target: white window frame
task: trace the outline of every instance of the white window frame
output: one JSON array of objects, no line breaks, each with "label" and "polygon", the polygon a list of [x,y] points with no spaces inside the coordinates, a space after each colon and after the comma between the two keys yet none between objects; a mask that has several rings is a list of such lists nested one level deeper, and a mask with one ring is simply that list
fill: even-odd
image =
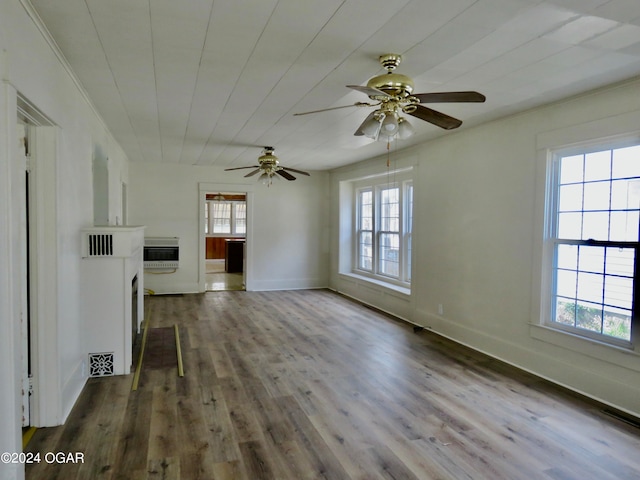
[{"label": "white window frame", "polygon": [[[636,137],[629,139],[619,139],[584,142],[567,147],[549,148],[546,177],[545,216],[542,280],[542,298],[540,316],[540,325],[555,331],[597,342],[598,344],[633,351],[638,344],[640,337],[640,272],[640,244],[636,241],[631,242],[565,239],[558,238],[557,223],[560,184],[559,180],[561,159],[571,156],[618,149],[640,144],[640,140]],[[636,253],[634,287],[630,341],[569,325],[565,325],[554,320],[555,310],[555,300],[557,292],[556,273],[558,267],[556,254],[558,245],[572,245],[580,247],[607,247],[634,248]]]},{"label": "white window frame", "polygon": [[[246,201],[242,200],[207,200],[205,206],[205,234],[211,236],[235,236],[242,237],[246,235]],[[227,204],[231,205],[230,212],[230,232],[214,232],[214,204]],[[238,231],[237,226],[238,226],[237,219],[237,210],[239,205],[245,205],[245,231],[243,232]]]},{"label": "white window frame", "polygon": [[[397,178],[390,180],[387,175],[365,179],[354,183],[354,201],[353,216],[354,220],[352,273],[361,276],[404,288],[410,288],[411,282],[410,270],[411,261],[410,254],[413,198],[408,206],[409,192],[413,195],[413,181],[409,178]],[[371,248],[372,258],[372,269],[362,268],[360,261],[361,257],[360,244],[363,231],[361,223],[361,196],[363,192],[371,192],[373,197],[372,215],[373,223],[371,234],[372,244]],[[381,226],[381,191],[390,188],[398,188],[398,210],[397,215],[398,231],[382,231]],[[387,233],[399,235],[397,254],[398,275],[383,273],[382,262],[387,261],[381,257],[381,236]]]}]

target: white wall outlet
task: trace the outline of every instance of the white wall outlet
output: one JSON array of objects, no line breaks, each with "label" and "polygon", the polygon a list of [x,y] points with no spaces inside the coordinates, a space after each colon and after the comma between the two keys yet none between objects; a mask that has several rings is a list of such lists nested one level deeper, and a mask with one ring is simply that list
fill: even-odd
[{"label": "white wall outlet", "polygon": [[438,313],[439,315],[443,315],[444,311],[443,308],[443,304],[438,304]]}]

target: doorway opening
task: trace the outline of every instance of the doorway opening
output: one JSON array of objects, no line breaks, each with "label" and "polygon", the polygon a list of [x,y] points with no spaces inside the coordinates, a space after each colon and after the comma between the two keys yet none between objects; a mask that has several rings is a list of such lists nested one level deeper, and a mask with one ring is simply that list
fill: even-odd
[{"label": "doorway opening", "polygon": [[[59,381],[58,318],[57,284],[59,279],[57,266],[56,185],[56,146],[58,127],[23,96],[16,92],[17,102],[17,148],[12,148],[14,159],[23,173],[21,185],[15,185],[20,192],[20,207],[15,209],[19,213],[21,242],[19,285],[21,298],[19,326],[22,341],[17,346],[21,355],[22,427],[38,427],[60,425],[60,416],[62,395]],[[73,382],[66,382],[69,387],[79,389],[84,380],[79,374]]]},{"label": "doorway opening", "polygon": [[32,282],[31,261],[34,244],[30,231],[30,203],[33,197],[31,190],[31,184],[29,164],[29,153],[28,126],[22,119],[18,118],[18,150],[20,158],[20,163],[24,166],[25,180],[21,223],[22,255],[23,260],[21,285],[22,295],[21,334],[21,354],[22,366],[21,373],[22,395],[22,418],[23,436],[31,425],[31,402],[32,390],[31,385],[33,373],[32,368],[32,346],[31,299],[33,286]]},{"label": "doorway opening", "polygon": [[245,290],[247,219],[247,193],[229,192],[206,193],[204,206],[205,262],[205,291]]}]

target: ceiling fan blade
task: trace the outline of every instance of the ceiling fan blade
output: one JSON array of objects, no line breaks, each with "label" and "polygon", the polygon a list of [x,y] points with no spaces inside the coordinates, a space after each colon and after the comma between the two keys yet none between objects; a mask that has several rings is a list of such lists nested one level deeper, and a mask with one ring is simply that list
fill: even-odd
[{"label": "ceiling fan blade", "polygon": [[347,85],[348,88],[354,89],[363,93],[364,93],[369,96],[378,96],[389,97],[389,95],[383,91],[381,90],[370,87],[357,85]]},{"label": "ceiling fan blade", "polygon": [[356,136],[363,136],[364,134],[363,129],[362,131],[363,126],[373,118],[376,113],[376,111],[374,111],[370,113],[360,125],[354,134]]},{"label": "ceiling fan blade", "polygon": [[462,121],[437,111],[421,105],[417,105],[415,111],[409,112],[404,112],[415,117],[433,124],[447,130],[458,128],[462,123]]},{"label": "ceiling fan blade", "polygon": [[290,181],[295,180],[296,178],[283,169],[280,169],[276,171],[277,174]]},{"label": "ceiling fan blade", "polygon": [[428,93],[414,94],[413,96],[419,99],[421,103],[443,103],[466,102],[476,102],[480,103],[486,100],[486,96],[474,91],[462,91],[458,92],[444,92]]},{"label": "ceiling fan blade", "polygon": [[355,104],[349,105],[345,105],[336,107],[332,107],[318,110],[304,112],[296,113],[292,114],[295,116],[298,116],[317,113],[345,108],[356,107],[376,106],[375,104],[371,104],[364,102],[356,102]]},{"label": "ceiling fan blade", "polygon": [[287,167],[279,167],[283,170],[285,170],[308,176],[310,176],[311,175],[307,172],[291,168]]},{"label": "ceiling fan blade", "polygon": [[244,166],[246,167],[242,167],[228,168],[224,170],[226,171],[237,170],[241,169],[254,168],[259,168],[259,166]]},{"label": "ceiling fan blade", "polygon": [[262,169],[258,168],[257,169],[245,175],[245,177],[249,177],[255,175],[257,173]]}]

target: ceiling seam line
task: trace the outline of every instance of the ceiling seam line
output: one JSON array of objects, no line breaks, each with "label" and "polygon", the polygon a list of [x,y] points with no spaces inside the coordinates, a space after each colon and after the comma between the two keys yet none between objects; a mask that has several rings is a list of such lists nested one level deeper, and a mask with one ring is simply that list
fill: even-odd
[{"label": "ceiling seam line", "polygon": [[[238,75],[238,77],[221,111],[221,117],[224,112],[238,85],[238,79],[241,78],[250,60],[253,56],[258,45],[272,17],[280,2],[280,0],[278,0],[275,5],[268,18],[250,53],[247,58],[247,59]],[[212,130],[205,143],[199,156],[194,165],[199,165],[206,148],[209,144],[218,125],[219,120],[217,120]],[[214,163],[213,161],[209,163]]]},{"label": "ceiling seam line", "polygon": [[196,91],[204,54],[206,44],[212,20],[216,0],[212,0],[209,16],[200,55],[198,66],[198,73],[196,74],[193,86],[193,94],[191,100],[184,134],[179,156],[178,154],[178,164],[182,163],[182,155],[184,150],[184,146],[193,109],[193,107],[196,95]]}]

